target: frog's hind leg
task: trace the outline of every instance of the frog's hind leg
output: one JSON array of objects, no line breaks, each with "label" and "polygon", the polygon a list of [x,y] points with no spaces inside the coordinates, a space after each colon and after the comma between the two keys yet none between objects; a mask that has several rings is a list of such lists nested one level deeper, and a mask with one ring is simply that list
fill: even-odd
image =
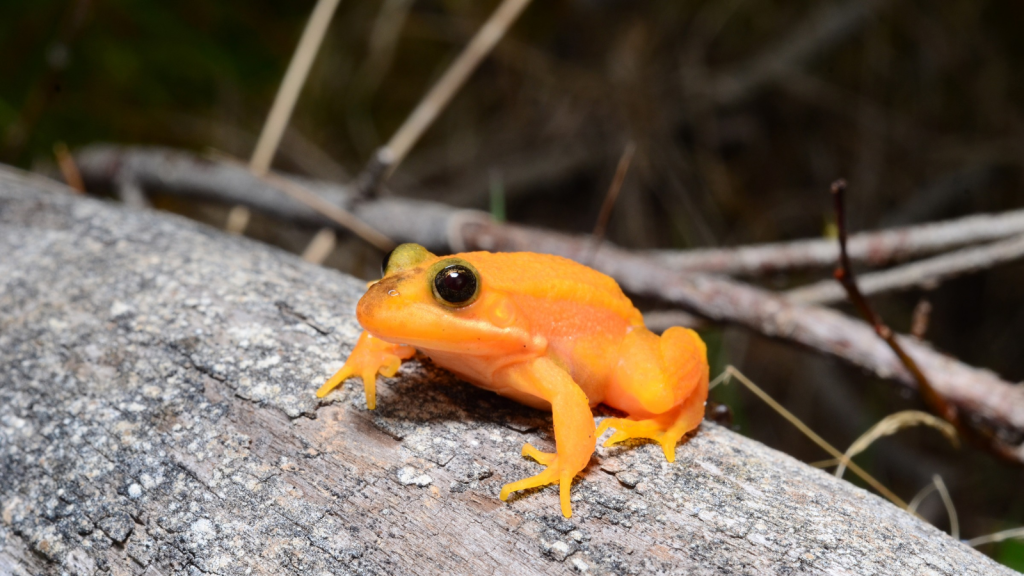
[{"label": "frog's hind leg", "polygon": [[675,445],[684,435],[698,426],[703,418],[708,388],[708,368],[705,343],[692,330],[675,327],[669,329],[660,337],[646,330],[634,330],[624,339],[621,351],[623,359],[613,378],[604,402],[629,414],[630,418],[608,418],[602,421],[597,430],[598,435],[610,428],[617,430],[603,445],[608,446],[631,438],[650,439],[660,443],[668,462],[675,461]]}]

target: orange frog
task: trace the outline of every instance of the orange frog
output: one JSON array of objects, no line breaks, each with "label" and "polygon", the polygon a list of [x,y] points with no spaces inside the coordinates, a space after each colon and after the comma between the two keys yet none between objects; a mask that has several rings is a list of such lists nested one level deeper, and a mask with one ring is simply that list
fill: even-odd
[{"label": "orange frog", "polygon": [[[544,453],[526,443],[521,452],[547,467],[540,474],[504,485],[499,497],[504,501],[512,492],[559,482],[561,510],[566,517],[571,517],[570,492],[572,478],[586,466],[594,450],[596,437],[610,427],[616,430],[605,446],[632,438],[652,439],[660,444],[669,463],[674,461],[676,442],[701,423],[708,391],[708,368],[705,344],[693,330],[673,326],[660,337],[645,329],[642,316],[612,278],[564,258],[542,254],[473,252],[440,257],[415,244],[402,244],[384,259],[382,279],[372,284],[357,305],[357,319],[365,330],[343,367],[316,392],[320,398],[351,376],[362,376],[368,408],[375,408],[375,375],[394,376],[402,362],[419,350],[433,361],[475,385],[553,414],[556,453]],[[603,403],[628,414],[628,418],[605,418],[596,429],[591,407]]]}]

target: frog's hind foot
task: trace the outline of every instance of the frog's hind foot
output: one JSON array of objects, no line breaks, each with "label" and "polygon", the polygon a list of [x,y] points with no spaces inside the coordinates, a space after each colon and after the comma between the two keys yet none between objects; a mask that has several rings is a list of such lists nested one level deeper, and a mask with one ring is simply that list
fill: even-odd
[{"label": "frog's hind foot", "polygon": [[673,462],[675,458],[675,446],[683,434],[673,437],[662,425],[657,419],[639,420],[632,420],[624,418],[607,418],[599,424],[597,431],[598,437],[609,428],[615,429],[615,433],[610,436],[602,445],[606,447],[631,439],[651,439],[661,445],[667,461]]},{"label": "frog's hind foot", "polygon": [[506,501],[510,494],[514,492],[547,485],[554,483],[559,483],[559,491],[561,511],[566,518],[571,517],[570,491],[572,482],[578,470],[572,470],[565,466],[561,465],[557,454],[542,452],[528,443],[523,446],[522,455],[533,459],[543,465],[548,466],[545,470],[533,476],[510,483],[503,486],[499,496],[502,501]]},{"label": "frog's hind foot", "polygon": [[697,428],[702,420],[704,412],[704,403],[700,397],[692,397],[682,405],[672,410],[649,419],[637,420],[625,418],[606,418],[599,425],[596,432],[598,436],[610,428],[617,430],[602,445],[607,447],[629,439],[648,439],[657,442],[662,448],[668,462],[675,462],[675,446],[685,434]]}]

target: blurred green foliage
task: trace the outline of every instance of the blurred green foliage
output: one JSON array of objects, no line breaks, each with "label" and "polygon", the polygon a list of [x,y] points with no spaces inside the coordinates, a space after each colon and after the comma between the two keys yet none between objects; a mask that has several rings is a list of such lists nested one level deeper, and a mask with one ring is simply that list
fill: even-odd
[{"label": "blurred green foliage", "polygon": [[1005,565],[1020,571],[1024,572],[1024,542],[1017,540],[1008,540],[999,544],[996,552],[994,556],[996,560]]}]

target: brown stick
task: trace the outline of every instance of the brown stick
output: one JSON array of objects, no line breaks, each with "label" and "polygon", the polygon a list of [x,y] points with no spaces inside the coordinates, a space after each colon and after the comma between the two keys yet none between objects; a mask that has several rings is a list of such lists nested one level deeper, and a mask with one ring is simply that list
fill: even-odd
[{"label": "brown stick", "polygon": [[960,416],[958,408],[936,391],[929,378],[921,368],[916,360],[908,354],[893,332],[875,311],[859,289],[847,251],[847,233],[845,207],[845,193],[847,185],[845,180],[840,179],[834,182],[831,187],[839,235],[838,239],[840,254],[837,267],[834,272],[835,277],[845,290],[850,300],[875,331],[888,345],[917,382],[919,393],[930,410],[955,426],[962,435],[976,444],[1007,460],[1020,460],[1006,446],[995,440],[992,434],[969,427]]},{"label": "brown stick", "polygon": [[607,192],[594,228],[592,237],[591,252],[596,251],[604,239],[606,231],[615,203],[620,192],[636,149],[635,143],[631,139],[624,149],[619,161],[612,181]]},{"label": "brown stick", "polygon": [[938,415],[955,425],[960,426],[957,410],[935,391],[932,385],[915,360],[906,353],[892,331],[874,310],[859,289],[847,252],[847,232],[845,210],[845,192],[847,185],[845,180],[840,179],[834,182],[831,187],[838,229],[838,240],[840,251],[838,262],[834,275],[862,316],[874,329],[877,334],[886,342],[917,382],[920,393],[926,404]]}]

